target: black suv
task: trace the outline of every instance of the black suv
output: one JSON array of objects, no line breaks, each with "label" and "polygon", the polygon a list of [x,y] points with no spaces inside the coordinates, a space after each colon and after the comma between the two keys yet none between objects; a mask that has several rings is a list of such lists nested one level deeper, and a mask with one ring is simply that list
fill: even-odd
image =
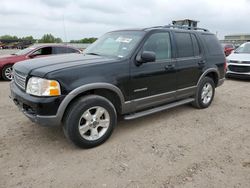
[{"label": "black suv", "polygon": [[225,57],[220,44],[215,35],[204,29],[173,26],[162,26],[133,30],[122,30],[107,33],[101,37],[82,54],[62,55],[24,61],[14,65],[14,79],[11,83],[11,96],[15,103],[30,120],[42,125],[63,125],[64,134],[79,147],[89,148],[99,145],[109,138],[116,124],[118,115],[128,120],[140,117],[181,105],[191,103],[198,108],[206,108],[212,103],[216,87],[223,83],[225,74]]}]

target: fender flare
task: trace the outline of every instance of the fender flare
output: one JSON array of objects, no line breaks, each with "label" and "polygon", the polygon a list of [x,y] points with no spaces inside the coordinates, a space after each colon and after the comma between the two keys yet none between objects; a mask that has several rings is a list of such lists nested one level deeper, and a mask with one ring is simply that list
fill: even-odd
[{"label": "fender flare", "polygon": [[196,86],[198,87],[201,81],[207,74],[212,73],[216,73],[216,74],[218,78],[219,81],[219,71],[215,68],[210,68],[208,69],[204,72],[203,73],[200,77],[198,81]]},{"label": "fender flare", "polygon": [[80,94],[90,90],[97,89],[106,89],[112,91],[118,95],[120,99],[122,107],[124,105],[124,101],[125,101],[123,94],[120,89],[116,86],[112,84],[99,82],[100,83],[93,83],[84,85],[77,88],[71,91],[63,100],[59,107],[56,115],[59,120],[61,121],[63,117],[65,111],[68,106],[73,99]]}]

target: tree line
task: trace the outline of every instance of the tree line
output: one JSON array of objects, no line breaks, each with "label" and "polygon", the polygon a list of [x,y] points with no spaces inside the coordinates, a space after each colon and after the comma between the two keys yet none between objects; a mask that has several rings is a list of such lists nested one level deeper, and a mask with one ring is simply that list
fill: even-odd
[{"label": "tree line", "polygon": [[[31,41],[33,43],[37,42],[40,43],[60,43],[64,41],[61,38],[53,36],[52,34],[44,34],[41,39],[34,39],[33,36],[29,36],[23,37],[20,38],[16,36],[6,35],[0,36],[0,40],[13,40],[11,41],[24,40]],[[78,40],[71,40],[70,43],[92,43],[96,41],[98,39],[96,38],[92,37],[90,38],[85,38]]]}]

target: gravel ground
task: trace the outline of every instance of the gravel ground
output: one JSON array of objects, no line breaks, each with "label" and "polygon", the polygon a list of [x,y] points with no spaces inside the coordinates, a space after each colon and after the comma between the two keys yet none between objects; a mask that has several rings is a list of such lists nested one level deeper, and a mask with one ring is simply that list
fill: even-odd
[{"label": "gravel ground", "polygon": [[85,150],[77,148],[65,139],[61,128],[45,128],[32,123],[18,111],[16,107],[8,97],[9,93],[9,83],[0,81],[0,188],[23,187],[36,187],[40,188],[49,187],[97,187],[138,188],[146,187],[167,188],[187,188],[191,187],[204,188],[231,188],[250,188],[250,182],[250,94],[249,81],[227,80],[224,85],[216,89],[216,95],[212,104],[209,108],[202,110],[195,109],[188,105],[183,106],[135,120],[119,122],[112,136],[105,144],[93,149]]}]

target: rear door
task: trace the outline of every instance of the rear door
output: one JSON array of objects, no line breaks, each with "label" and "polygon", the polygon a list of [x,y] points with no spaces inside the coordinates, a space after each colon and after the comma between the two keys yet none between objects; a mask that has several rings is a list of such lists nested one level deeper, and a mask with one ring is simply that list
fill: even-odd
[{"label": "rear door", "polygon": [[178,98],[182,98],[190,96],[194,94],[196,87],[196,85],[198,81],[202,71],[202,69],[205,65],[205,60],[202,56],[201,48],[197,38],[195,34],[194,33],[184,32],[174,32],[175,41],[176,45],[176,56],[177,86],[177,94]]}]

